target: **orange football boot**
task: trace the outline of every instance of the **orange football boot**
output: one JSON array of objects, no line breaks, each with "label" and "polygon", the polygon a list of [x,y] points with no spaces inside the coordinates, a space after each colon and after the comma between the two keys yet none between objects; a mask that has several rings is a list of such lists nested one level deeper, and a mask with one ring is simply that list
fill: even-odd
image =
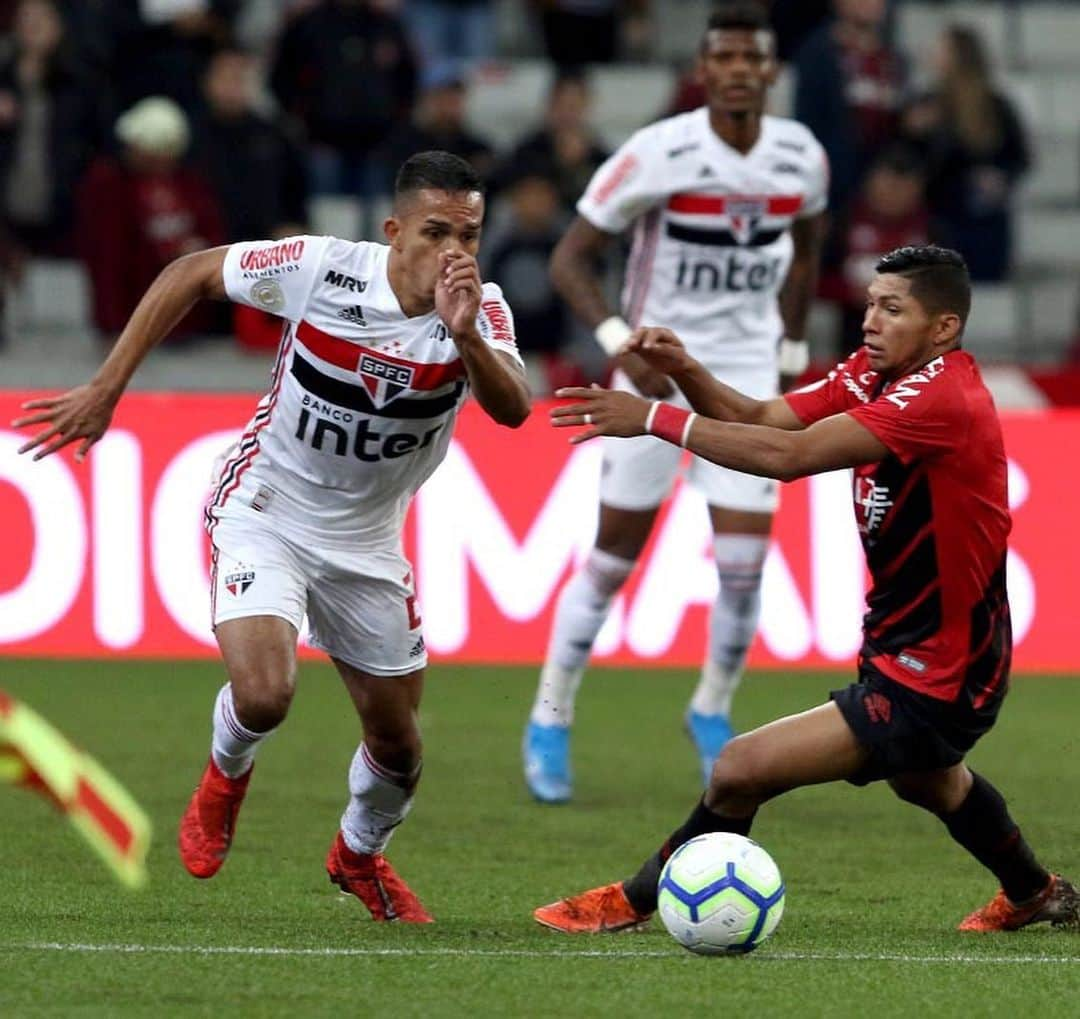
[{"label": "orange football boot", "polygon": [[1072,884],[1058,875],[1051,875],[1045,889],[1028,902],[1018,905],[1011,902],[1002,890],[986,905],[967,916],[958,926],[959,931],[978,932],[1013,931],[1034,923],[1047,922],[1056,927],[1080,927],[1080,894]]},{"label": "orange football boot", "polygon": [[211,757],[181,820],[178,842],[181,859],[188,872],[198,878],[211,878],[221,867],[229,851],[235,830],[236,819],[247,789],[253,766],[240,778],[233,779],[221,772]]},{"label": "orange football boot", "polygon": [[621,931],[638,928],[647,923],[652,914],[639,914],[626,898],[622,882],[605,885],[536,909],[533,914],[537,922],[552,929],[566,933],[597,933]]},{"label": "orange football boot", "polygon": [[408,886],[397,874],[382,854],[358,854],[348,847],[339,831],[328,853],[326,867],[330,880],[344,892],[354,895],[362,901],[376,921],[398,921],[408,923],[433,923],[433,919]]}]

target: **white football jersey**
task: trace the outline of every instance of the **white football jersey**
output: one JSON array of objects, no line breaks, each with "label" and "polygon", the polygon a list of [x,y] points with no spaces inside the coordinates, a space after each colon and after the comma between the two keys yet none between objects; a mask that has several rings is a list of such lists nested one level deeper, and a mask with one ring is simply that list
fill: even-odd
[{"label": "white football jersey", "polygon": [[804,124],[784,118],[763,116],[759,141],[745,155],[725,144],[711,128],[706,107],[642,127],[598,169],[577,206],[579,214],[605,233],[621,233],[633,224],[633,239],[623,287],[622,313],[631,326],[665,326],[677,333],[695,357],[717,374],[730,367],[775,367],[777,343],[784,332],[777,299],[791,263],[794,248],[789,229],[793,220],[822,213],[827,201],[828,169],[824,150]]},{"label": "white football jersey", "polygon": [[[224,284],[230,300],[274,313],[286,320],[270,386],[238,443],[227,453],[207,505],[208,528],[234,504],[266,514],[287,531],[333,545],[396,545],[410,498],[445,457],[457,413],[467,394],[467,372],[438,312],[406,318],[388,281],[388,246],[326,237],[300,236],[277,240],[232,244],[225,257]],[[485,282],[477,327],[487,344],[519,361],[511,313],[497,285]]]}]

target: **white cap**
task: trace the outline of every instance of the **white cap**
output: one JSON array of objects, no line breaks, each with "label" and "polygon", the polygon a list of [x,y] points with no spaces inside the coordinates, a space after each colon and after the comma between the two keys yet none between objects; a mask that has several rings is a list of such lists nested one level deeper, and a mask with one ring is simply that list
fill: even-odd
[{"label": "white cap", "polygon": [[187,118],[182,109],[173,100],[160,96],[153,96],[142,99],[118,118],[115,127],[116,136],[127,145],[162,156],[181,156],[187,148],[190,135]]}]

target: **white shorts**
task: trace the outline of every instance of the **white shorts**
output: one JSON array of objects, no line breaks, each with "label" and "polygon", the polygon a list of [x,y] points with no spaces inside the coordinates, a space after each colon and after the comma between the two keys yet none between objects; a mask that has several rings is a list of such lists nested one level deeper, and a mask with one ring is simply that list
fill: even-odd
[{"label": "white shorts", "polygon": [[[607,438],[603,440],[603,457],[599,499],[604,504],[619,509],[642,510],[658,507],[670,494],[685,457],[688,461],[686,480],[703,495],[708,505],[733,510],[762,513],[775,513],[779,504],[779,484],[776,480],[740,473],[685,452],[677,446],[651,435],[631,438]],[[726,372],[721,380],[740,392],[758,399],[770,399],[778,394],[778,379],[774,372],[744,372]],[[617,372],[613,381],[613,388],[633,392],[637,392],[622,372]],[[684,408],[690,407],[680,391],[666,401]]]},{"label": "white shorts", "polygon": [[427,656],[412,581],[412,569],[406,558],[393,548],[350,550],[318,548],[280,534],[255,512],[242,512],[219,517],[212,534],[211,604],[213,625],[233,619],[262,615],[283,617],[300,630],[305,614],[308,620],[308,642],[328,655],[362,671],[381,676],[406,675],[426,666]]}]

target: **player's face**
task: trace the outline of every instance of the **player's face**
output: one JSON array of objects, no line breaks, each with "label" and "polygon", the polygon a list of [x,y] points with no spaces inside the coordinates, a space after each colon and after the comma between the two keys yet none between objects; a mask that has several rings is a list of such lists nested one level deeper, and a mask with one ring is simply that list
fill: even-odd
[{"label": "player's face", "polygon": [[742,114],[763,112],[767,90],[775,78],[777,67],[774,57],[771,33],[766,31],[713,29],[707,32],[699,56],[697,74],[705,89],[709,108],[713,113]]},{"label": "player's face", "polygon": [[478,249],[484,212],[484,198],[479,192],[450,192],[433,189],[422,189],[404,197],[385,225],[385,233],[414,294],[433,299],[439,270],[439,255],[444,252],[462,252],[475,257]]},{"label": "player's face", "polygon": [[877,274],[869,285],[863,325],[863,337],[871,369],[888,379],[896,379],[908,374],[952,347],[959,329],[959,318],[953,314],[931,314],[911,293],[911,281],[905,277],[893,274]]}]

